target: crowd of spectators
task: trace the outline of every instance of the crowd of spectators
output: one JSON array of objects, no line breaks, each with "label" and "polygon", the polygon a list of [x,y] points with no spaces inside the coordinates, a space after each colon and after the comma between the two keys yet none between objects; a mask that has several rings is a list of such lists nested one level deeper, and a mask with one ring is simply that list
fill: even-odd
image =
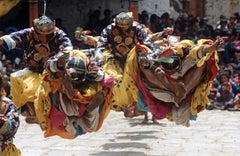
[{"label": "crowd of spectators", "polygon": [[[3,76],[3,86],[5,90],[6,97],[10,98],[11,100],[10,89],[10,74],[16,71],[17,70],[21,69],[25,66],[24,63],[24,50],[20,49],[18,49],[7,51],[4,49],[0,49],[0,66],[1,72]],[[10,26],[2,30],[0,30],[0,37],[4,35],[5,35],[9,34],[18,30],[17,28],[13,26]]]},{"label": "crowd of spectators", "polygon": [[[160,17],[156,14],[150,14],[146,11],[142,11],[139,15],[139,23],[149,28],[152,33],[159,32],[168,27],[174,28],[174,31],[172,35],[180,36],[180,40],[189,39],[195,42],[200,39],[208,39],[215,40],[216,36],[227,36],[228,39],[223,46],[218,49],[220,72],[219,70],[218,75],[214,81],[211,92],[209,96],[210,102],[206,109],[213,110],[211,109],[232,110],[240,110],[240,16],[237,12],[230,17],[219,16],[219,21],[216,21],[216,25],[210,25],[207,18],[194,16],[183,11],[180,11],[177,19],[172,19],[169,13],[163,13]],[[0,64],[5,81],[5,85],[6,95],[11,99],[9,78],[11,73],[19,69],[21,69],[25,66],[24,61],[24,51],[20,49],[11,52],[7,52],[3,49],[0,56],[1,60]],[[104,27],[112,22],[114,15],[112,15],[110,10],[106,9],[104,12],[104,18],[100,20],[100,12],[97,10],[92,13],[89,17],[89,22],[86,24],[85,29],[89,29],[95,36],[99,35]],[[4,29],[0,30],[0,36],[10,33],[17,30],[16,28],[11,26]]]}]

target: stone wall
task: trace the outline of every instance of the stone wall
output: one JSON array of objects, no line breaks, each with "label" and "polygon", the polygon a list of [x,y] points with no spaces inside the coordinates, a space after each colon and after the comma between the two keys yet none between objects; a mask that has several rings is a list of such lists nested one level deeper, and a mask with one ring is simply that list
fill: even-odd
[{"label": "stone wall", "polygon": [[227,17],[228,18],[236,12],[240,13],[240,0],[206,0],[205,8],[205,14],[208,19],[210,24],[215,25],[216,23],[219,19],[220,15],[223,15]]},{"label": "stone wall", "polygon": [[[52,19],[61,18],[62,20],[62,25],[66,28],[69,35],[72,40],[74,38],[74,34],[75,28],[79,26],[84,27],[88,21],[89,14],[98,8],[102,14],[101,18],[103,18],[103,13],[104,9],[110,9],[112,12],[112,16],[120,12],[120,11],[124,11],[129,12],[129,0],[88,0],[90,1],[82,0],[47,0],[47,4],[46,15]],[[27,28],[29,23],[28,18],[28,4],[27,0],[24,0],[9,12],[9,14],[4,16],[0,18],[0,27],[6,27],[9,25],[16,25],[20,29]],[[169,0],[139,0],[139,13],[144,10],[148,10],[149,14],[155,13],[160,16],[163,12],[169,12]],[[39,15],[43,15],[43,1],[39,1],[38,6],[39,4]]]},{"label": "stone wall", "polygon": [[[79,26],[84,27],[88,20],[88,14],[97,9],[101,10],[102,15],[101,18],[103,17],[103,12],[106,8],[111,10],[113,16],[121,11],[129,11],[129,0],[92,0],[88,1],[74,0],[52,0],[47,3],[47,8],[46,15],[50,16],[53,19],[57,18],[61,18],[62,20],[62,24],[67,28],[70,38],[74,38],[74,31],[77,26]],[[169,0],[140,0],[139,3],[139,13],[144,10],[147,10],[151,15],[151,13],[155,13],[160,16],[161,14],[165,12],[169,12]],[[40,15],[43,11],[43,3],[39,3],[39,9]]]},{"label": "stone wall", "polygon": [[149,14],[157,14],[159,16],[163,15],[162,14],[166,12],[170,13],[169,2],[170,4],[169,0],[142,0],[138,2],[139,12],[140,13],[144,10],[148,11]]},{"label": "stone wall", "polygon": [[[113,15],[121,11],[128,11],[128,1],[126,0],[113,0],[109,1],[105,0],[92,0],[88,1],[70,0],[51,0],[51,1],[47,3],[47,8],[46,15],[47,15],[53,19],[57,18],[61,18],[63,26],[67,28],[69,36],[73,39],[74,37],[74,31],[77,26],[84,27],[88,21],[89,14],[98,8],[101,12],[101,19],[103,16],[103,12],[106,8],[111,10]],[[43,4],[39,4],[39,12],[41,13],[43,10]]]},{"label": "stone wall", "polygon": [[[83,0],[47,0],[47,8],[46,15],[53,19],[57,18],[61,18],[63,26],[67,28],[68,33],[71,39],[75,38],[74,37],[74,31],[77,26],[84,27],[88,21],[88,16],[92,11],[96,9],[100,9],[103,15],[104,9],[109,9],[112,11],[112,15],[119,13],[121,11],[129,11],[129,0],[91,0],[87,1]],[[206,0],[205,9],[205,16],[209,19],[209,23],[213,25],[218,21],[220,15],[225,15],[228,19],[234,12],[239,12],[240,4],[240,0]],[[181,0],[139,0],[138,5],[138,9],[140,14],[143,10],[147,10],[150,14],[155,13],[160,16],[165,12],[169,12],[171,17],[175,20],[179,13],[176,11],[176,7],[181,9],[181,3],[178,2]],[[19,29],[24,27],[28,22],[28,8],[26,8],[27,2],[28,1],[24,0],[13,9],[9,14],[5,16],[0,18],[0,26],[7,26],[5,24],[14,25],[14,20]],[[39,14],[41,15],[43,12],[43,2],[39,0]],[[169,3],[174,3],[175,8]],[[102,15],[101,18],[104,16]]]}]

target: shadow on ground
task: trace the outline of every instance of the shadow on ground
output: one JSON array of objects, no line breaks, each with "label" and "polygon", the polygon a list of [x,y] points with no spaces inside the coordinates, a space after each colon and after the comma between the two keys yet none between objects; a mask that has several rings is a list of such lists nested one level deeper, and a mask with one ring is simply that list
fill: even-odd
[{"label": "shadow on ground", "polygon": [[160,156],[158,155],[149,155],[142,152],[138,152],[124,151],[116,151],[112,152],[103,152],[91,154],[91,156]]},{"label": "shadow on ground", "polygon": [[140,115],[140,117],[134,118],[125,118],[125,120],[127,120],[130,126],[133,127],[141,125],[142,126],[157,125],[155,126],[167,127],[167,123],[161,123],[161,120],[158,120],[158,123],[153,123],[151,119],[150,118],[148,123],[142,123],[143,121],[143,116],[142,119]]},{"label": "shadow on ground", "polygon": [[119,134],[122,136],[116,136],[117,141],[118,140],[121,139],[125,140],[128,139],[133,141],[147,139],[158,139],[158,137],[155,137],[157,136],[153,134],[158,133],[160,132],[156,131],[143,131],[139,132],[135,131],[136,132],[121,132],[117,134]]}]

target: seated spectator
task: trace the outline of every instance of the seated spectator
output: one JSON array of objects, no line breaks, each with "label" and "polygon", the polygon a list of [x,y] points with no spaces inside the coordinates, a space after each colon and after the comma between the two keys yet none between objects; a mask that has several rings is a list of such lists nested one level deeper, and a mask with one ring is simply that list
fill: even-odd
[{"label": "seated spectator", "polygon": [[111,10],[107,9],[105,9],[104,12],[104,18],[100,21],[101,29],[100,27],[101,32],[105,27],[108,27],[106,26],[112,23],[112,19],[111,14],[112,13]]},{"label": "seated spectator", "polygon": [[91,14],[89,16],[89,20],[85,27],[84,26],[84,30],[89,30],[91,31],[91,35],[94,36],[98,36],[100,35],[102,30],[101,29],[101,25],[98,23],[100,23],[100,19],[98,18],[100,18],[100,14],[101,14],[100,10],[96,10]]},{"label": "seated spectator", "polygon": [[229,72],[230,71],[225,71],[221,73],[220,74],[219,80],[220,84],[218,88],[219,91],[221,89],[221,85],[226,82],[230,84],[230,88],[234,94],[235,95],[238,93],[240,93],[240,87],[233,81]]},{"label": "seated spectator", "polygon": [[150,22],[148,26],[152,33],[161,32],[163,29],[161,25],[160,18],[160,17],[155,14],[152,14],[150,17]]},{"label": "seated spectator", "polygon": [[214,84],[217,90],[217,93],[215,97],[211,97],[212,96],[210,92],[210,103],[211,102],[207,107],[206,109],[210,110],[215,109],[220,109],[225,110],[233,106],[233,100],[238,93],[240,93],[239,85],[231,78],[231,73],[230,71],[225,69],[221,69],[220,73],[218,75]]},{"label": "seated spectator", "polygon": [[163,28],[172,27],[173,26],[171,22],[170,15],[168,12],[166,12],[162,14],[160,18],[161,18],[161,24]]},{"label": "seated spectator", "polygon": [[233,103],[232,107],[228,108],[227,110],[232,111],[240,111],[240,94],[237,94],[234,99],[233,102]]},{"label": "seated spectator", "polygon": [[139,23],[146,26],[146,28],[149,24],[149,16],[147,11],[145,10],[143,11],[142,12],[140,15]]},{"label": "seated spectator", "polygon": [[221,84],[216,96],[216,101],[221,108],[222,110],[226,110],[228,108],[232,106],[234,97],[235,97],[234,93],[232,92],[230,84],[227,82],[225,82]]}]

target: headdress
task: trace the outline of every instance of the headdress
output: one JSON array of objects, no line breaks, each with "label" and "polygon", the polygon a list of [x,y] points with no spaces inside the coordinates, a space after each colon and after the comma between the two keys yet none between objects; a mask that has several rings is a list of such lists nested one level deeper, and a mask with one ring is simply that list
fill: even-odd
[{"label": "headdress", "polygon": [[116,16],[115,20],[115,24],[120,27],[126,27],[126,26],[130,27],[133,23],[133,19],[132,12],[127,13],[123,12],[122,12]]},{"label": "headdress", "polygon": [[33,25],[34,29],[37,33],[47,35],[53,33],[55,30],[55,21],[53,21],[48,17],[45,15],[46,7],[46,1],[44,1],[44,12],[42,16],[33,20]]},{"label": "headdress", "polygon": [[86,67],[86,66],[83,60],[79,58],[75,57],[72,57],[72,59],[71,57],[67,63],[67,67],[66,67],[68,75],[69,75],[72,80],[77,80],[81,79],[85,77]]}]

